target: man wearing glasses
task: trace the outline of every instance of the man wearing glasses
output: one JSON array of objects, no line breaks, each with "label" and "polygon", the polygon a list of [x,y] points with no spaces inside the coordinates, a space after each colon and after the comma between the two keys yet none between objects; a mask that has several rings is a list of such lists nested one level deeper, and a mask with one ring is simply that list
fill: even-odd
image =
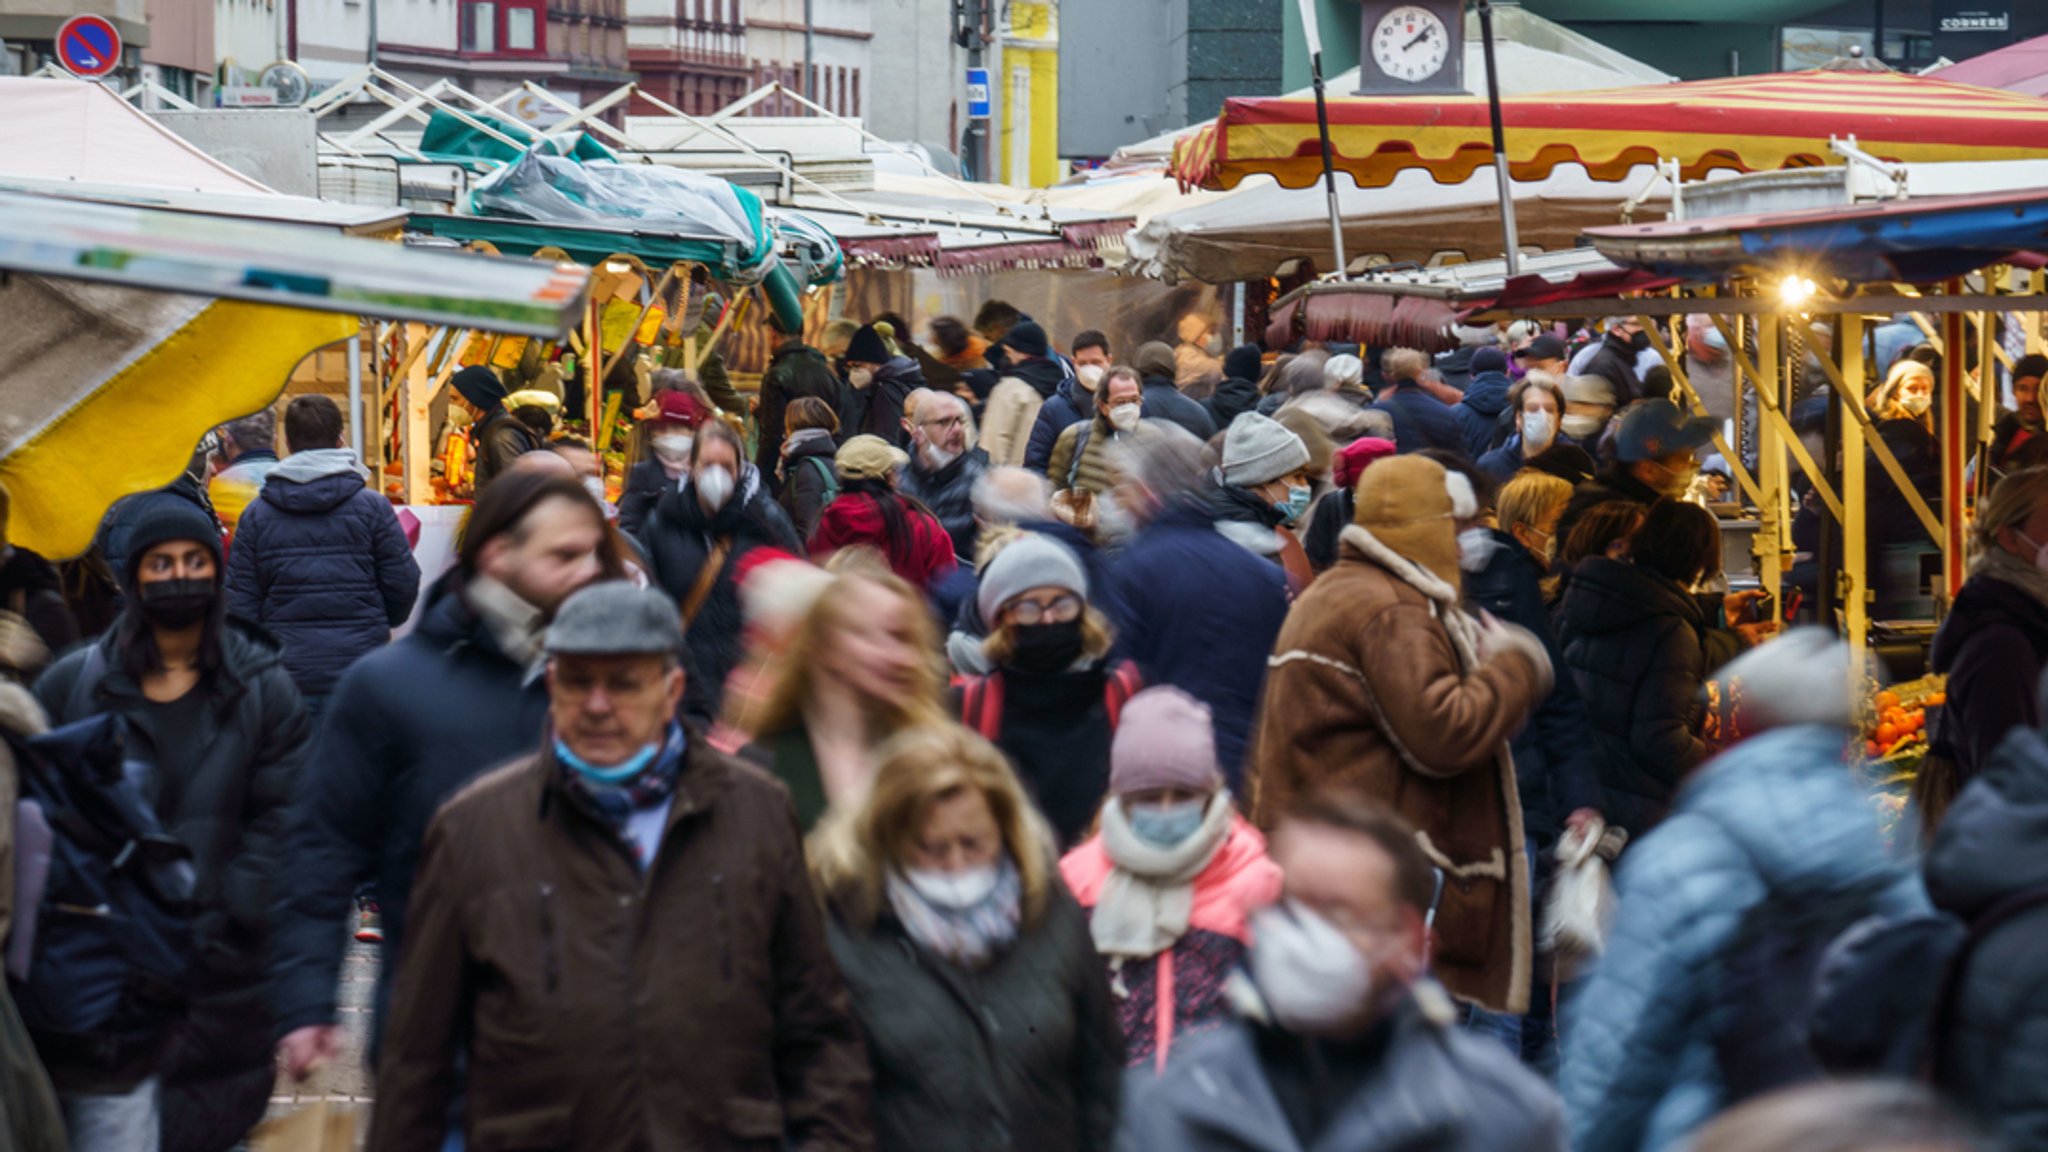
[{"label": "man wearing glasses", "polygon": [[954,550],[964,565],[971,562],[975,554],[977,528],[972,499],[973,484],[989,469],[987,454],[974,445],[974,433],[967,404],[954,394],[933,391],[925,394],[907,420],[912,442],[911,457],[899,476],[899,491],[924,503],[936,515],[953,541]]}]

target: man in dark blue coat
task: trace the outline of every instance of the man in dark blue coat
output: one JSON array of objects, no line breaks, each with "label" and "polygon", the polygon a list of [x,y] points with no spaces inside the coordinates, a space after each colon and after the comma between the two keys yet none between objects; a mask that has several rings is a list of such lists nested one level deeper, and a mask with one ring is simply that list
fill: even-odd
[{"label": "man in dark blue coat", "polygon": [[1482,348],[1474,351],[1470,359],[1470,377],[1461,400],[1452,410],[1464,434],[1463,452],[1474,462],[1491,449],[1495,429],[1501,414],[1508,407],[1508,397],[1513,384],[1507,373],[1506,355],[1499,348]]},{"label": "man in dark blue coat", "polygon": [[1147,420],[1163,420],[1182,427],[1204,443],[1214,436],[1217,430],[1213,419],[1200,403],[1181,392],[1175,382],[1178,369],[1172,346],[1160,342],[1149,342],[1139,347],[1132,359],[1132,365],[1139,373],[1143,382],[1142,398],[1144,415]]},{"label": "man in dark blue coat", "polygon": [[353,450],[341,446],[343,415],[333,400],[320,394],[293,399],[284,418],[290,458],[272,470],[259,497],[243,512],[229,560],[227,586],[228,612],[264,626],[284,643],[283,662],[316,718],[342,673],[359,658],[389,642],[390,632],[409,616],[418,593],[421,574],[389,500],[365,486],[367,473]]},{"label": "man in dark blue coat", "polygon": [[[605,515],[575,478],[516,468],[499,478],[473,508],[456,566],[429,591],[417,628],[401,640],[358,661],[337,684],[289,822],[272,957],[281,1067],[300,1079],[340,1053],[335,994],[358,884],[376,880],[388,955],[399,955],[426,824],[444,800],[478,774],[533,751],[548,713],[540,663],[547,621],[569,594],[595,579],[619,575],[617,561],[606,548]],[[383,964],[375,1003],[381,1018],[396,963]]]},{"label": "man in dark blue coat", "polygon": [[1043,473],[1047,470],[1052,454],[1061,434],[1069,426],[1093,419],[1095,412],[1094,392],[1113,362],[1108,339],[1102,332],[1090,329],[1076,337],[1072,346],[1074,373],[1059,382],[1053,395],[1044,402],[1032,430],[1023,462],[1024,467]]},{"label": "man in dark blue coat", "polygon": [[1394,424],[1399,453],[1406,454],[1432,448],[1465,454],[1466,433],[1451,407],[1426,391],[1421,382],[1423,374],[1430,367],[1428,357],[1414,349],[1396,348],[1385,353],[1381,361],[1384,384],[1374,408],[1388,413]]},{"label": "man in dark blue coat", "polygon": [[1143,525],[1112,570],[1119,649],[1138,664],[1146,685],[1172,684],[1205,703],[1212,712],[1218,756],[1233,792],[1242,784],[1245,753],[1263,689],[1268,660],[1289,609],[1284,570],[1221,535],[1202,497],[1206,467],[1201,444],[1176,428],[1146,423],[1147,434],[1132,440],[1113,504]]}]

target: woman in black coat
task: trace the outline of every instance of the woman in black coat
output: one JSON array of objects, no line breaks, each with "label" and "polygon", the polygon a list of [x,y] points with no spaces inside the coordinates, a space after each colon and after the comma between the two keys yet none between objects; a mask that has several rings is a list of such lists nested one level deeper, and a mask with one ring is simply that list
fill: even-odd
[{"label": "woman in black coat", "polygon": [[778,471],[781,506],[790,518],[799,540],[808,543],[825,508],[838,496],[840,485],[834,458],[839,446],[835,437],[839,427],[838,415],[822,400],[802,396],[789,404],[785,412],[789,434],[781,449]]},{"label": "woman in black coat", "polygon": [[999,751],[957,725],[914,728],[890,744],[862,806],[830,818],[809,844],[814,876],[829,912],[828,935],[863,1029],[871,1068],[876,1152],[905,1152],[1010,1149],[1016,1152],[1108,1152],[1113,1147],[1124,1059],[1123,1038],[1087,920],[1060,880],[1051,844]]},{"label": "woman in black coat", "polygon": [[2042,544],[2048,543],[2048,469],[2035,468],[2010,473],[1998,483],[1981,507],[1972,528],[1976,553],[1971,570],[1932,644],[1931,670],[1948,675],[1947,701],[1931,735],[1932,749],[1955,763],[1954,789],[1970,782],[2013,728],[2039,726],[2043,720],[2036,688],[2048,663],[2048,572],[2041,567]]},{"label": "woman in black coat", "polygon": [[129,757],[152,765],[147,790],[167,831],[191,848],[196,866],[195,971],[186,986],[192,1003],[165,1056],[147,1068],[50,1068],[57,1085],[88,1083],[85,1094],[131,1091],[151,1075],[158,1076],[164,1152],[225,1152],[263,1117],[275,1076],[267,959],[273,899],[271,879],[280,868],[286,804],[294,793],[310,735],[306,711],[273,639],[252,625],[226,619],[219,528],[205,512],[181,500],[149,503],[132,525],[123,611],[106,637],[65,657],[40,677],[35,690],[54,727],[113,711],[127,721]]},{"label": "woman in black coat", "polygon": [[1708,634],[1712,624],[1691,589],[1703,578],[1720,570],[1720,532],[1712,515],[1698,506],[1666,499],[1655,503],[1629,542],[1629,561],[1594,555],[1580,562],[1565,594],[1558,628],[1563,654],[1583,697],[1597,751],[1606,819],[1638,838],[1661,820],[1684,777],[1706,758],[1709,750],[1699,734],[1703,684],[1710,667]]},{"label": "woman in black coat", "polygon": [[743,442],[727,425],[713,420],[697,430],[687,480],[664,495],[638,538],[654,581],[675,600],[682,614],[689,651],[685,715],[708,728],[719,716],[726,680],[743,659],[743,617],[737,576],[743,558],[762,546],[801,556],[795,531],[753,465],[745,463]]}]

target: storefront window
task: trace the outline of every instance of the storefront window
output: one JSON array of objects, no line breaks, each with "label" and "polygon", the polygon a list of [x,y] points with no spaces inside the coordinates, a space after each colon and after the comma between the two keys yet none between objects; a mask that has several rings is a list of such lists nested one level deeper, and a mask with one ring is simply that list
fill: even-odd
[{"label": "storefront window", "polygon": [[523,52],[536,50],[538,46],[536,30],[537,26],[537,12],[531,8],[509,8],[505,14],[506,25],[505,50]]},{"label": "storefront window", "polygon": [[461,33],[461,46],[464,51],[479,53],[494,53],[497,49],[496,25],[497,19],[497,4],[490,2],[472,2],[466,4],[462,10]]}]

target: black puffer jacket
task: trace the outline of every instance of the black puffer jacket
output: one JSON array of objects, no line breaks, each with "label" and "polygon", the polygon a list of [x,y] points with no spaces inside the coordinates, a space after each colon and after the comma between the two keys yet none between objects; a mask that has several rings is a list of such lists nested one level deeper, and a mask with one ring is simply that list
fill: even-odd
[{"label": "black puffer jacket", "polygon": [[[802,397],[812,397],[823,401],[839,412],[844,406],[843,385],[822,353],[798,340],[791,339],[776,350],[760,385],[757,415],[759,437],[755,463],[764,475],[773,475],[777,457],[786,436],[786,410],[791,402]],[[637,526],[625,527],[622,514],[621,526],[628,532],[637,531]]]},{"label": "black puffer jacket", "polygon": [[634,465],[627,473],[618,505],[618,529],[628,535],[637,535],[651,517],[654,509],[664,493],[677,485],[676,479],[670,477],[659,461],[650,457]]},{"label": "black puffer jacket", "polygon": [[1705,645],[1706,621],[1697,601],[1674,581],[1647,569],[1596,556],[1580,562],[1563,602],[1558,633],[1566,665],[1576,678],[1590,722],[1588,734],[1597,743],[1605,818],[1638,838],[1661,820],[1684,777],[1706,757],[1707,748],[1698,736],[1702,684],[1709,669]]},{"label": "black puffer jacket", "polygon": [[351,663],[389,641],[392,630],[409,616],[419,590],[420,572],[389,500],[366,487],[353,451],[335,449],[295,454],[271,472],[259,497],[242,513],[229,559],[227,590],[229,612],[264,626],[284,643],[284,664],[305,696],[326,696]]},{"label": "black puffer jacket", "polygon": [[[2048,1147],[2048,905],[2037,905],[1984,935],[1963,978],[1949,1026],[1939,1040],[1946,1063],[1941,1085],[2012,1149]],[[2048,740],[2030,727],[2012,733],[1948,810],[1924,864],[1928,893],[1937,907],[1971,923],[2010,899],[2048,889],[2048,855],[2040,847],[2048,838]]]},{"label": "black puffer jacket", "polygon": [[2048,605],[2019,587],[1981,572],[1967,579],[1935,638],[1931,653],[1931,670],[1948,675],[1947,702],[1939,721],[1938,742],[1946,745],[1957,766],[1960,782],[1968,783],[2013,728],[2037,726],[2041,721],[2036,691],[2044,667],[2048,667]]},{"label": "black puffer jacket", "polygon": [[273,927],[271,908],[281,865],[294,853],[286,844],[287,804],[299,789],[311,729],[300,694],[284,668],[278,641],[251,624],[229,619],[221,632],[222,664],[194,689],[207,699],[187,756],[159,757],[159,715],[122,663],[112,634],[56,662],[37,682],[36,693],[54,727],[115,711],[128,725],[130,753],[140,760],[184,768],[183,778],[160,776],[152,781],[155,806],[167,830],[193,850],[197,872],[199,970],[191,983],[194,1001],[169,1078],[189,1082],[265,1066],[271,1059],[269,952]]},{"label": "black puffer jacket", "polygon": [[735,572],[743,556],[759,547],[772,547],[799,557],[805,554],[787,515],[769,494],[756,468],[743,465],[736,492],[717,513],[704,512],[692,483],[665,494],[638,539],[655,582],[684,608],[718,540],[729,541],[719,574],[685,629],[689,648],[686,715],[707,728],[718,719],[726,679],[743,659],[742,629],[744,622]]},{"label": "black puffer jacket", "polygon": [[[463,575],[458,568],[430,587],[418,625],[406,637],[363,658],[343,676],[329,702],[304,785],[294,800],[277,908],[274,965],[279,1034],[307,1025],[335,1023],[337,983],[354,916],[353,893],[362,882],[376,881],[387,955],[397,957],[404,943],[411,890],[429,820],[447,797],[482,772],[536,750],[547,715],[545,683],[506,655],[462,595]],[[397,964],[381,964],[377,994],[378,1028]]]},{"label": "black puffer jacket", "polygon": [[927,386],[916,360],[898,355],[875,371],[871,384],[866,389],[845,388],[840,413],[841,435],[846,438],[861,434],[874,435],[897,447],[907,447],[910,438],[903,426],[905,401],[911,392]]},{"label": "black puffer jacket", "polygon": [[19,547],[9,547],[0,561],[0,611],[14,612],[22,617],[43,643],[52,658],[61,655],[81,638],[78,624],[63,594],[61,578],[55,566],[35,552]]},{"label": "black puffer jacket", "polygon": [[924,471],[922,460],[915,455],[899,473],[898,486],[901,493],[919,500],[937,517],[952,539],[956,555],[968,562],[973,560],[978,532],[972,500],[972,490],[975,483],[988,470],[988,458],[980,448],[971,448],[945,467],[933,472]]},{"label": "black puffer jacket", "polygon": [[911,940],[891,912],[865,932],[852,930],[837,910],[828,922],[829,943],[850,988],[872,1068],[876,1148],[888,1152],[1109,1152],[1113,1145],[1123,1070],[1123,1039],[1085,917],[1055,873],[1041,923],[1023,930],[1010,949],[982,971],[971,972],[936,957]]},{"label": "black puffer jacket", "polygon": [[835,460],[837,445],[829,433],[822,428],[808,430],[800,442],[789,445],[781,463],[780,503],[791,521],[799,540],[807,543],[825,509],[836,496],[839,485]]}]

